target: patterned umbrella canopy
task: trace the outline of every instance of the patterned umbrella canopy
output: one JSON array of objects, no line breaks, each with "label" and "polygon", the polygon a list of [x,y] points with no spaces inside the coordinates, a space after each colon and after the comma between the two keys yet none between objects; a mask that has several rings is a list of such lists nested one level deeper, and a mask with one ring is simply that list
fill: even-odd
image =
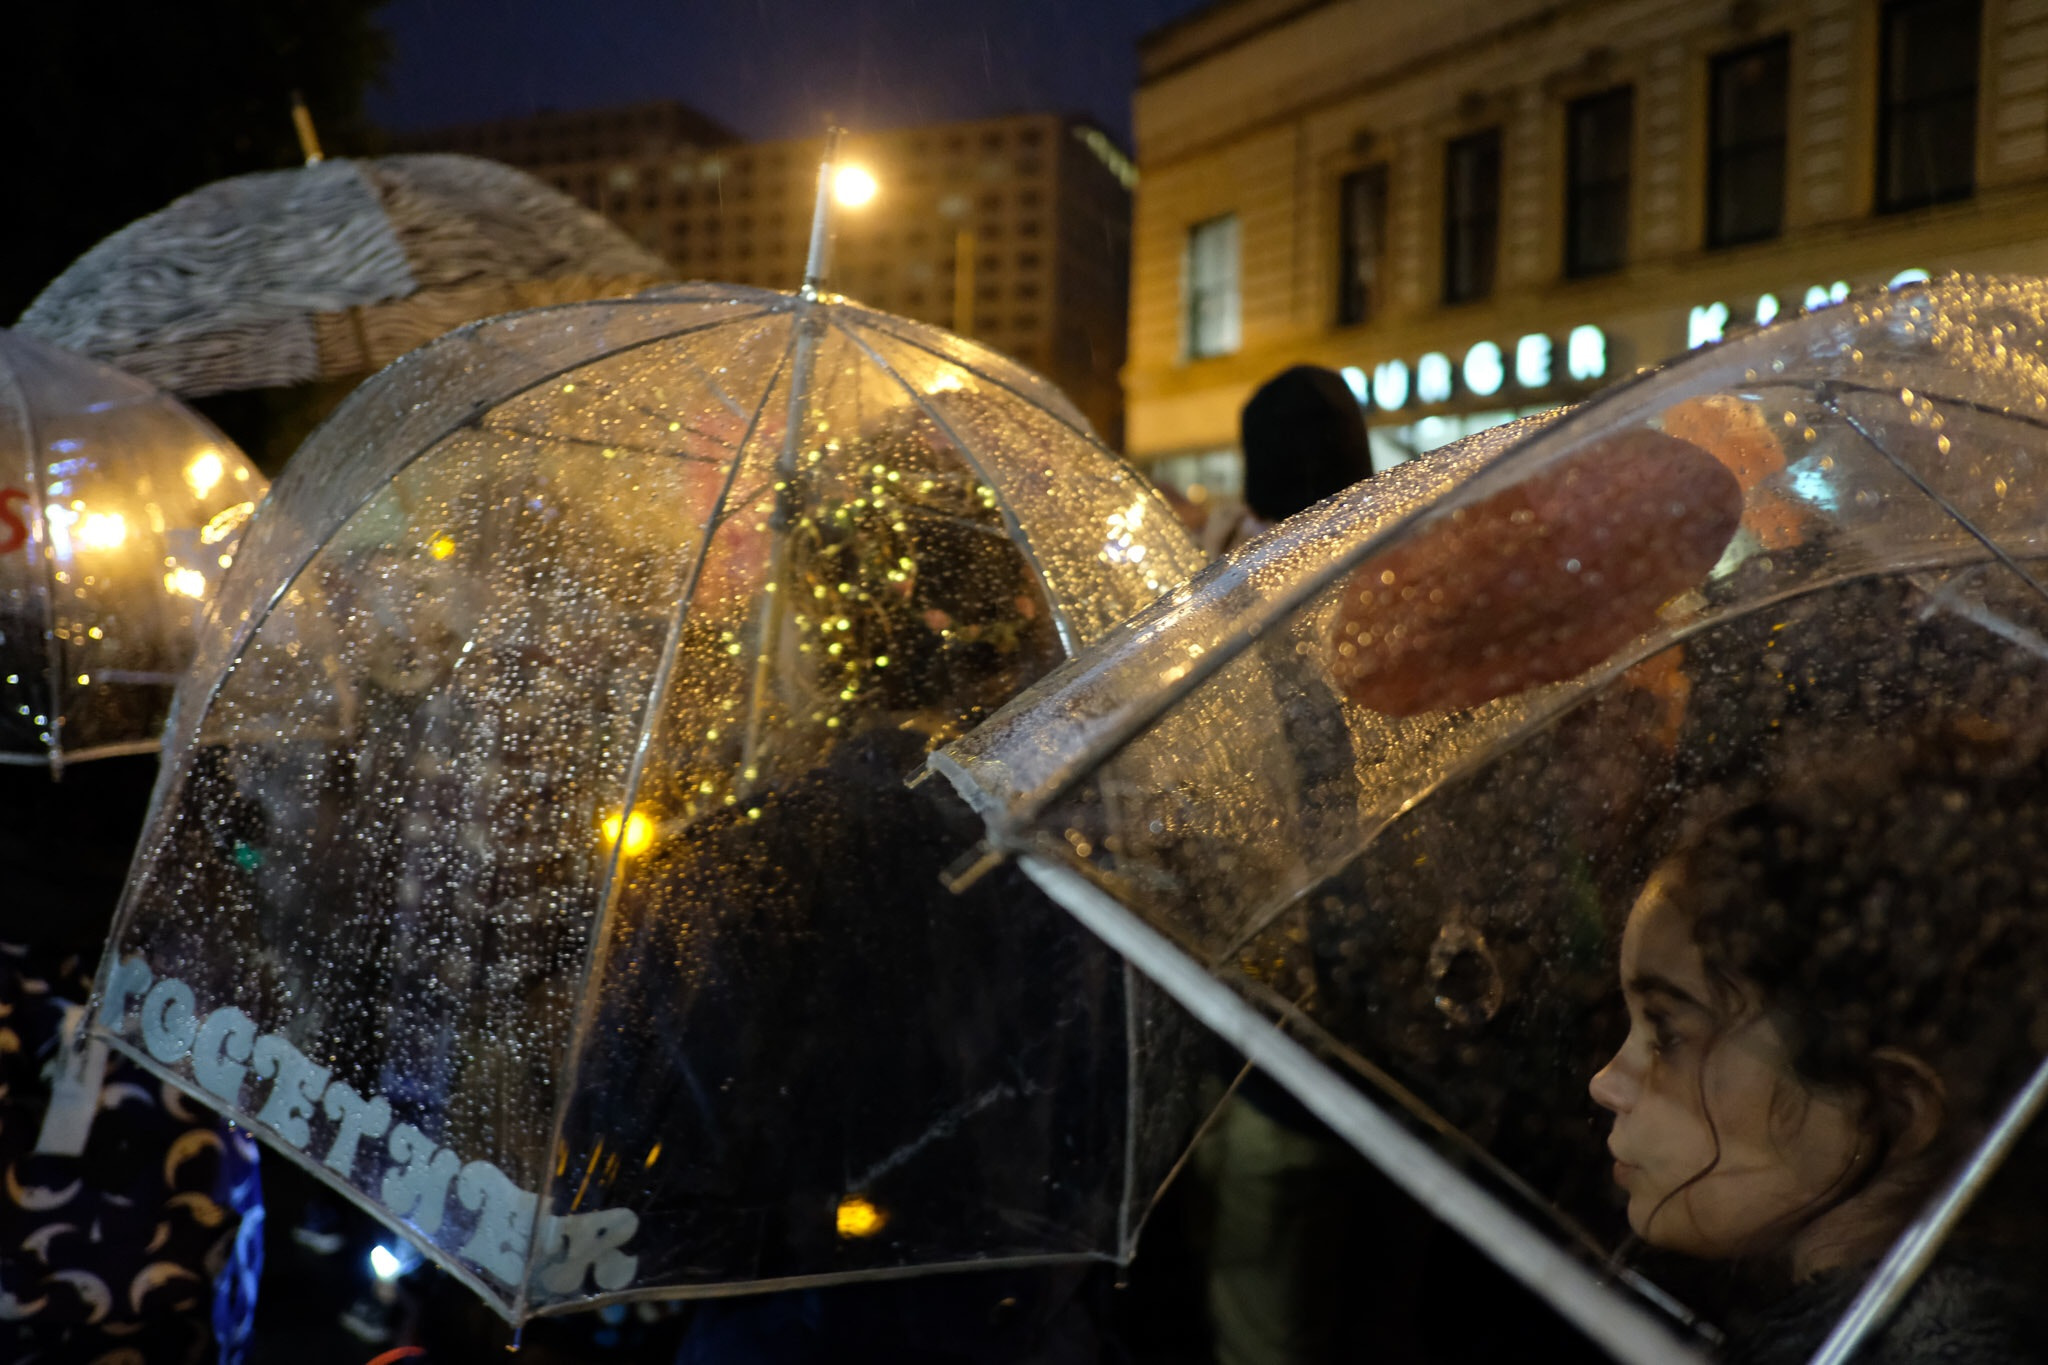
[{"label": "patterned umbrella canopy", "polygon": [[[1572,411],[1482,433],[1293,518],[1158,601],[931,761],[987,816],[992,864],[1003,853],[1273,1074],[1392,1177],[1622,1360],[1686,1359],[1679,1329],[1750,1323],[1740,1359],[1824,1358],[1838,1363],[1900,1306],[1906,1342],[1965,1299],[1994,1336],[2004,1284],[2035,1285],[2047,1224],[2025,1186],[1962,1217],[2048,1093],[2048,477],[2048,284],[1961,278],[1850,301],[1687,356]],[[1770,1279],[1816,1229],[1834,1262],[1796,1287]],[[1829,1105],[1852,1116],[1825,1150],[1789,1117]],[[2007,1260],[1935,1259],[1945,1237],[1971,1229]],[[1802,1177],[1758,1195],[1787,1152],[1811,1162]],[[1756,1276],[1686,1269],[1739,1258]],[[2011,1162],[2000,1178],[2038,1179],[2039,1162]],[[1885,1127],[1915,1102],[1915,1129]],[[1644,1240],[1665,1258],[1631,1263]]]},{"label": "patterned umbrella canopy", "polygon": [[268,484],[236,447],[198,415],[131,375],[12,331],[0,330],[0,762],[61,765],[87,758],[156,750],[176,679],[193,654],[199,620],[231,558],[240,529]]},{"label": "patterned umbrella canopy", "polygon": [[514,168],[463,155],[421,154],[318,162],[299,168],[239,176],[203,187],[106,238],[59,276],[22,314],[21,330],[120,367],[187,398],[363,375],[461,323],[525,307],[628,293],[674,277],[662,262],[565,196]]}]

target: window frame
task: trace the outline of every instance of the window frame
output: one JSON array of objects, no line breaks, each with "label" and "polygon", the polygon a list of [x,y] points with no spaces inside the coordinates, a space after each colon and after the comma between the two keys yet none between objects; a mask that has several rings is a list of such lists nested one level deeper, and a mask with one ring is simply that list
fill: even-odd
[{"label": "window frame", "polygon": [[[1879,12],[1876,163],[1874,167],[1875,211],[1884,215],[1968,199],[1975,195],[1978,182],[1978,146],[1982,130],[1984,8],[1981,0],[1966,0],[1971,15],[1974,41],[1970,45],[1970,83],[1905,100],[1892,99],[1893,26],[1907,11],[1941,8],[1943,18],[1953,17],[1957,0],[1886,0]],[[1923,196],[1893,196],[1889,190],[1893,136],[1901,108],[1922,115],[1929,107],[1948,103],[1958,103],[1969,110],[1968,175],[1961,185]]]},{"label": "window frame", "polygon": [[[1711,250],[1777,239],[1784,233],[1789,164],[1791,105],[1791,36],[1785,32],[1762,40],[1715,54],[1709,64],[1705,245]],[[1742,63],[1776,50],[1780,54],[1784,87],[1781,102],[1782,115],[1774,138],[1758,138],[1722,146],[1721,75]],[[1745,233],[1724,234],[1719,226],[1723,190],[1734,180],[1729,176],[1728,163],[1736,158],[1752,158],[1774,148],[1776,152],[1778,188],[1775,218],[1769,229]]]},{"label": "window frame", "polygon": [[[1242,347],[1241,277],[1242,273],[1242,229],[1239,215],[1233,210],[1188,225],[1184,245],[1182,314],[1183,330],[1183,356],[1190,361],[1233,355]],[[1226,281],[1206,282],[1199,277],[1200,243],[1206,233],[1216,233],[1228,230],[1229,262]],[[1204,302],[1217,291],[1227,291],[1226,322],[1218,323],[1226,335],[1213,342],[1206,341]]]},{"label": "window frame", "polygon": [[[1492,296],[1497,285],[1499,272],[1503,131],[1499,124],[1446,141],[1444,156],[1442,301],[1448,305],[1482,301]],[[1458,212],[1457,195],[1461,154],[1490,146],[1492,161],[1490,206],[1480,211]],[[1471,232],[1482,223],[1486,239],[1483,268],[1469,272],[1475,277],[1465,288],[1456,287],[1461,235]],[[1475,252],[1471,261],[1477,265],[1481,257]]]},{"label": "window frame", "polygon": [[[1388,162],[1382,161],[1346,172],[1338,181],[1338,235],[1336,309],[1336,325],[1340,327],[1358,326],[1372,321],[1385,309],[1384,282],[1387,257],[1386,227],[1389,209],[1391,169]],[[1359,282],[1354,186],[1375,185],[1376,221],[1372,229],[1374,266],[1371,284]]]},{"label": "window frame", "polygon": [[[1629,264],[1632,233],[1633,158],[1635,151],[1635,90],[1633,84],[1623,84],[1571,100],[1565,108],[1566,162],[1566,201],[1564,275],[1572,279],[1590,278],[1619,272]],[[1580,120],[1617,104],[1621,107],[1624,126],[1622,165],[1618,173],[1599,179],[1582,178],[1579,130]],[[1618,187],[1620,242],[1619,254],[1614,260],[1587,261],[1584,257],[1586,244],[1581,235],[1581,209],[1588,193],[1614,194]]]}]

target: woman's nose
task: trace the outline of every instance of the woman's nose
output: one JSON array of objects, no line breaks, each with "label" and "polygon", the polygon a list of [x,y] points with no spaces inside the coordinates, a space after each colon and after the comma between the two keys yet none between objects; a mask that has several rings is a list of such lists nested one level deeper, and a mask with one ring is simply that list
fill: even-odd
[{"label": "woman's nose", "polygon": [[1635,1079],[1625,1066],[1625,1049],[1616,1053],[1603,1068],[1594,1075],[1589,1083],[1589,1092],[1593,1100],[1602,1107],[1617,1114],[1626,1113],[1632,1108],[1638,1091]]}]

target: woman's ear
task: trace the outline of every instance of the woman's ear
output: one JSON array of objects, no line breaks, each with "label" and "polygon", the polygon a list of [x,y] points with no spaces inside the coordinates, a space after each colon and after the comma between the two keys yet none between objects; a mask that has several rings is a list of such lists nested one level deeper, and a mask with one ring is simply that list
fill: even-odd
[{"label": "woman's ear", "polygon": [[1932,1147],[1947,1121],[1947,1089],[1936,1071],[1918,1056],[1898,1048],[1885,1047],[1871,1053],[1879,1095],[1893,1134],[1893,1159],[1903,1160],[1917,1157]]}]

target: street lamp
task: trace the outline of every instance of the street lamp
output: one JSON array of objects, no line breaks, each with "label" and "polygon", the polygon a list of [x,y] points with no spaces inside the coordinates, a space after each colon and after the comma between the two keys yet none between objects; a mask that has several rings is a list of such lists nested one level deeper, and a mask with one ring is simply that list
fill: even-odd
[{"label": "street lamp", "polygon": [[842,206],[852,208],[863,207],[874,199],[878,191],[878,183],[872,173],[860,165],[849,163],[836,167],[833,176],[833,195],[836,202]]}]

